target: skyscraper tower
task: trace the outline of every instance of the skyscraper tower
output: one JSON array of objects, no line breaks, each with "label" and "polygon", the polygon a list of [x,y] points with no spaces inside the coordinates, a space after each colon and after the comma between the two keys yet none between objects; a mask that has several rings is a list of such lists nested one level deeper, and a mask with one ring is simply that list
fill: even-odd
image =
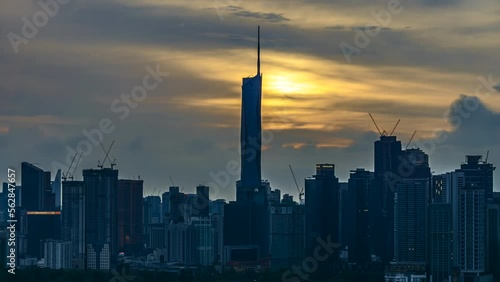
[{"label": "skyscraper tower", "polygon": [[[261,118],[262,79],[260,71],[260,26],[258,30],[257,63],[257,74],[253,77],[243,78],[242,91],[241,129],[241,137],[240,141],[241,149],[241,175],[240,188],[241,192],[246,191],[253,192],[254,189],[261,186],[261,141],[262,137]],[[239,192],[237,197],[241,196]]]},{"label": "skyscraper tower", "polygon": [[242,92],[241,135],[240,143],[241,147],[241,178],[236,184],[236,202],[230,202],[225,208],[224,226],[224,246],[246,246],[251,249],[258,245],[258,257],[267,257],[269,252],[269,213],[268,196],[270,188],[269,182],[261,180],[261,143],[262,138],[261,117],[262,77],[260,70],[260,26],[258,30],[257,63],[257,74],[253,77],[243,78]]}]

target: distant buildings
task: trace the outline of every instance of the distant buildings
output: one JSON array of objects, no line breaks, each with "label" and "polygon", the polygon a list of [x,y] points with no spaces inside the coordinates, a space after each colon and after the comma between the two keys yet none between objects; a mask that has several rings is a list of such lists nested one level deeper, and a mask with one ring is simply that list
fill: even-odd
[{"label": "distant buildings", "polygon": [[57,269],[72,269],[72,259],[73,255],[72,248],[73,244],[69,241],[45,240],[43,243],[43,251],[46,268]]}]

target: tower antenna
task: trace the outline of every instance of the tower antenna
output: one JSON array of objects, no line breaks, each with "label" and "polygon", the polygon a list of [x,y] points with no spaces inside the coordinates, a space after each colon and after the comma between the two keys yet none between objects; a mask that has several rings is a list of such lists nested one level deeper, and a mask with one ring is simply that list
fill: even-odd
[{"label": "tower antenna", "polygon": [[260,76],[260,26],[258,26],[258,48],[257,52],[258,50],[257,66],[257,76]]}]

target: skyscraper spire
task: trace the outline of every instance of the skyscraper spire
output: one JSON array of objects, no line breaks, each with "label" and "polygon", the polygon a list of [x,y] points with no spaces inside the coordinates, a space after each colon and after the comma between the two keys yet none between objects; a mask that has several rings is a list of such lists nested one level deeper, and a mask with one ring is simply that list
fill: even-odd
[{"label": "skyscraper spire", "polygon": [[258,26],[258,48],[257,52],[258,50],[257,66],[257,76],[261,75],[260,74],[260,26]]}]

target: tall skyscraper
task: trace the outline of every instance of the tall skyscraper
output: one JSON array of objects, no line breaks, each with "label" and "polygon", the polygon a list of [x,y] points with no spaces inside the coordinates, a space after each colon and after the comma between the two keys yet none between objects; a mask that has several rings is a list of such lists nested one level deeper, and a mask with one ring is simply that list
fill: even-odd
[{"label": "tall skyscraper", "polygon": [[401,142],[397,140],[396,136],[391,136],[381,135],[379,140],[374,143],[374,187],[371,198],[371,210],[373,210],[371,221],[374,227],[373,234],[375,242],[381,242],[376,245],[375,254],[381,257],[384,262],[388,262],[392,260],[394,252],[394,193],[396,184],[399,180],[399,166],[402,152],[401,147]]},{"label": "tall skyscraper", "polygon": [[419,149],[410,149],[403,152],[402,165],[407,168],[407,173],[404,174],[402,180],[397,183],[394,198],[394,232],[395,236],[394,247],[394,260],[399,263],[420,263],[425,264],[427,256],[427,236],[426,232],[427,228],[428,203],[430,187],[431,175],[428,159],[428,155]]},{"label": "tall skyscraper", "polygon": [[85,188],[86,232],[85,230],[86,246],[86,269],[92,269],[109,270],[114,266],[118,254],[117,247],[118,243],[117,236],[117,198],[118,170],[107,168],[101,169],[89,169],[83,170],[83,176]]},{"label": "tall skyscraper", "polygon": [[258,43],[257,74],[253,77],[243,78],[242,93],[241,128],[241,137],[240,141],[241,151],[241,180],[237,189],[237,201],[250,198],[255,189],[260,189],[261,183],[261,140],[262,136],[261,121],[262,78],[260,71],[260,26],[258,32]]},{"label": "tall skyscraper", "polygon": [[118,182],[118,198],[117,202],[118,212],[118,251],[123,252],[127,255],[139,255],[143,248],[143,205],[142,201],[143,191],[143,180],[130,180],[120,179]]},{"label": "tall skyscraper", "polygon": [[85,267],[85,215],[85,190],[83,181],[62,181],[62,202],[63,208],[61,212],[62,220],[62,240],[72,242],[71,268],[82,269]]},{"label": "tall skyscraper", "polygon": [[[268,257],[269,253],[269,214],[268,195],[270,192],[270,182],[261,180],[261,140],[262,136],[261,119],[262,77],[260,70],[260,27],[258,31],[257,70],[257,74],[253,77],[243,78],[242,93],[241,128],[241,137],[240,141],[241,151],[241,178],[236,184],[236,202],[230,202],[225,208],[228,212],[224,219],[225,235],[224,240],[226,246],[233,245],[238,242],[238,245],[255,245],[259,248],[258,253],[263,257]],[[246,235],[241,236],[237,235],[243,229],[247,229]],[[234,216],[230,216],[229,211],[239,211]],[[238,230],[225,230],[227,229],[240,229]],[[232,233],[237,237],[231,237]]]},{"label": "tall skyscraper", "polygon": [[[339,243],[339,181],[335,174],[335,168],[334,164],[316,164],[316,175],[305,179],[305,204],[306,208],[305,212],[306,236],[306,255],[313,255],[314,249],[317,247],[319,239],[335,243]],[[337,255],[333,254],[324,262],[319,262],[320,266],[318,272],[329,273],[333,270],[333,263]]]},{"label": "tall skyscraper", "polygon": [[349,206],[348,213],[349,216],[346,216],[347,223],[342,226],[348,229],[346,241],[349,248],[349,261],[354,263],[361,264],[370,262],[374,249],[376,243],[371,236],[370,217],[370,194],[373,187],[373,172],[367,171],[364,169],[357,169],[352,171],[351,171],[348,183],[348,200],[347,205]]},{"label": "tall skyscraper", "polygon": [[487,199],[493,197],[493,172],[495,169],[492,164],[482,161],[482,156],[476,155],[467,155],[465,163],[461,164],[461,168],[456,170],[456,173],[463,175],[463,182],[457,187],[458,191],[456,200],[457,212],[457,229],[453,230],[457,233],[458,239],[458,265],[460,269],[461,275],[465,279],[472,279],[479,276],[487,271],[487,264],[486,257],[488,256],[487,233]]}]

